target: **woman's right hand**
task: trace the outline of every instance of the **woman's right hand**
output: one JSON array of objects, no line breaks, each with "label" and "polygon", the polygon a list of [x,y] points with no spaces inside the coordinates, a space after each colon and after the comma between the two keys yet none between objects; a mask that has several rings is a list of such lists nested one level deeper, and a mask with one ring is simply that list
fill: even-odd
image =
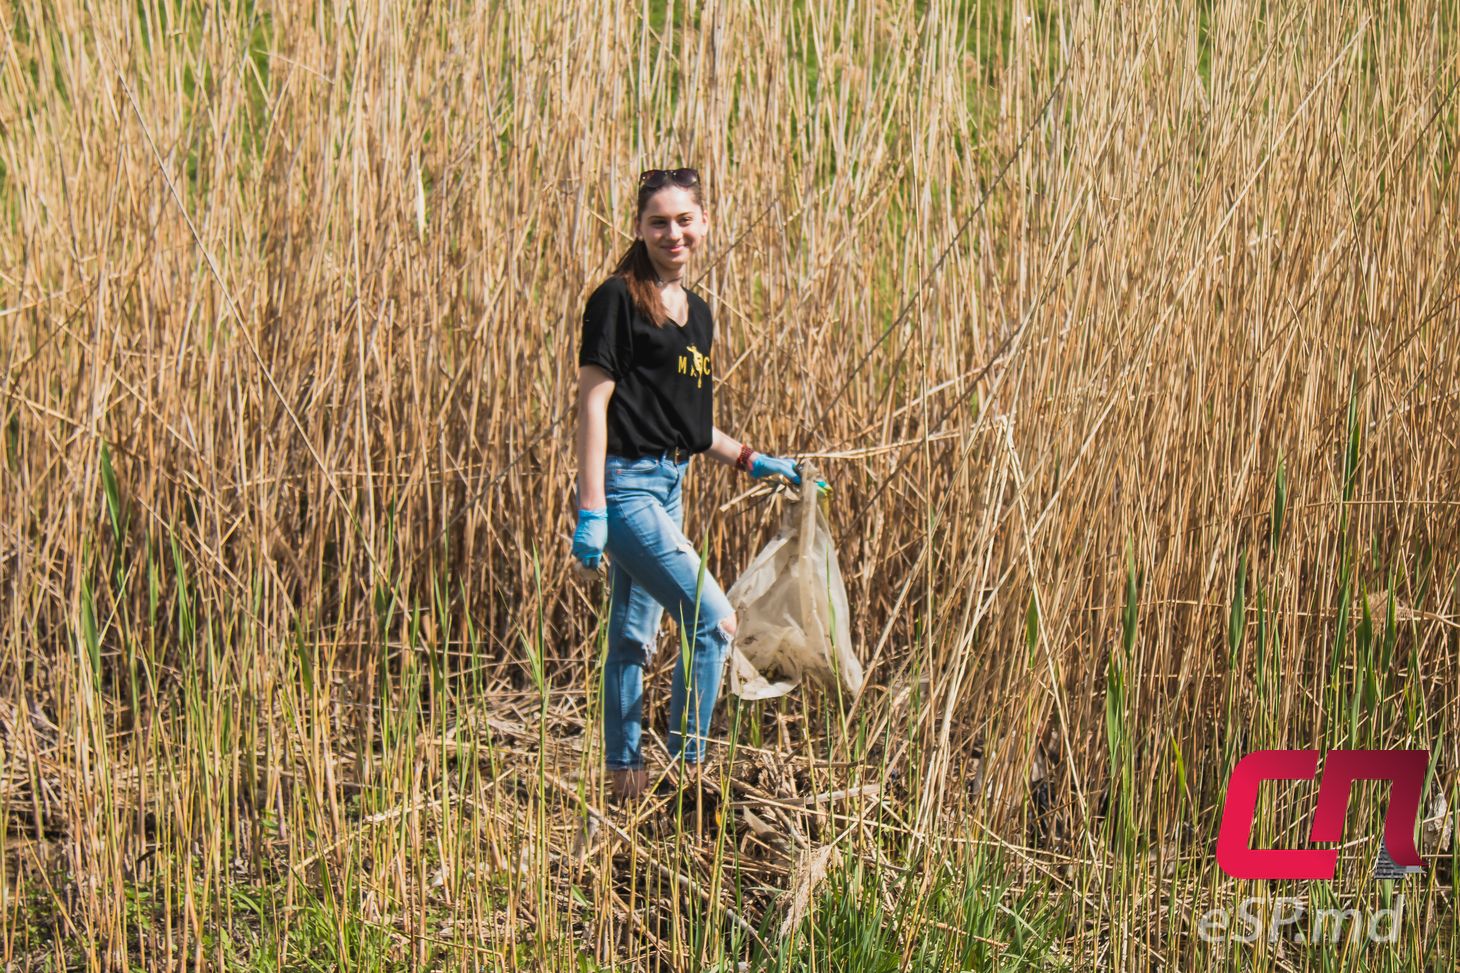
[{"label": "woman's right hand", "polygon": [[572,546],[572,556],[576,559],[588,570],[597,570],[600,564],[608,534],[606,508],[584,509],[579,508]]}]

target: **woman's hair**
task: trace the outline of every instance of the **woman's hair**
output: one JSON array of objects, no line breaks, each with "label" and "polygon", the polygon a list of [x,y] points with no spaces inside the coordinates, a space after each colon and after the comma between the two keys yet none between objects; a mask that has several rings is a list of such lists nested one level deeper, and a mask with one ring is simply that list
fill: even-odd
[{"label": "woman's hair", "polygon": [[[662,326],[668,319],[668,313],[663,303],[657,283],[657,274],[648,254],[647,245],[642,238],[636,238],[618,261],[611,274],[625,279],[632,303],[656,326]],[[695,205],[703,209],[701,187],[698,183],[685,187],[669,182],[653,188],[641,187],[637,195],[635,222],[641,217],[652,197],[658,192],[671,187],[681,188],[689,194]]]}]

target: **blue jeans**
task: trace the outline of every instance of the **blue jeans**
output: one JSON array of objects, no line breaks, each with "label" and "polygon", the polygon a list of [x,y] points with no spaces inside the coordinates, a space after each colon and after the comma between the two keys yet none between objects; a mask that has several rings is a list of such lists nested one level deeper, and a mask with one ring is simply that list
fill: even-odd
[{"label": "blue jeans", "polygon": [[659,623],[666,607],[678,624],[681,643],[687,643],[673,670],[667,745],[670,757],[694,764],[704,760],[708,730],[732,639],[721,625],[734,613],[719,584],[703,569],[697,552],[682,530],[681,487],[689,462],[676,463],[669,456],[632,459],[611,455],[606,457],[605,474],[611,601],[603,690],[605,760],[609,769],[639,769],[644,765],[641,750],[643,672],[654,650]]}]

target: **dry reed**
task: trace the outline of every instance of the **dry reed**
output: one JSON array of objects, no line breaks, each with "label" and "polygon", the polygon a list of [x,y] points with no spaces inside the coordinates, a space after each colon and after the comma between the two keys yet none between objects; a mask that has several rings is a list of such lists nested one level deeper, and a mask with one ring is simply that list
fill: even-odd
[{"label": "dry reed", "polygon": [[[562,968],[583,961],[683,968],[769,955],[789,969],[829,941],[771,942],[789,903],[816,918],[818,883],[861,889],[856,908],[893,928],[889,963],[955,970],[963,953],[919,953],[928,936],[1035,966],[1295,968],[1309,953],[1217,951],[1194,936],[1194,916],[1239,894],[1209,860],[1226,771],[1254,747],[1431,746],[1437,794],[1456,795],[1457,584],[1456,23],[1452,5],[1176,4],[501,3],[344,5],[17,0],[6,9],[0,68],[0,335],[5,488],[0,491],[0,804],[7,818],[0,957],[20,969],[307,965]],[[724,711],[737,756],[719,783],[736,808],[710,837],[622,830],[576,869],[565,859],[583,803],[602,808],[593,708],[598,596],[569,575],[572,398],[580,306],[625,243],[635,173],[655,164],[696,164],[707,178],[713,233],[694,280],[717,314],[718,424],[765,448],[823,456],[869,689],[843,708],[820,695]],[[727,585],[775,520],[732,474],[700,463],[687,486],[688,526]],[[937,905],[951,874],[1002,876],[988,913],[1056,899],[1041,960],[1022,960],[1010,933]],[[1453,941],[1455,881],[1438,865],[1414,889],[1399,970]]]}]

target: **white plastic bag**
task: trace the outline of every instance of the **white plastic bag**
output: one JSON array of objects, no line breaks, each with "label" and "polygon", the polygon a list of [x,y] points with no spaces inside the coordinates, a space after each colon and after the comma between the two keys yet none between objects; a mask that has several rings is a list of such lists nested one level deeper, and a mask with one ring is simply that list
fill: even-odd
[{"label": "white plastic bag", "polygon": [[[786,505],[779,531],[726,592],[737,617],[737,633],[732,644],[730,692],[747,701],[783,696],[807,676],[829,689],[839,682],[844,695],[859,693],[864,678],[861,665],[852,649],[847,597],[828,523],[818,503],[816,481],[819,475],[812,463],[801,462],[802,488],[798,499]],[[766,674],[779,676],[774,682]]]}]

